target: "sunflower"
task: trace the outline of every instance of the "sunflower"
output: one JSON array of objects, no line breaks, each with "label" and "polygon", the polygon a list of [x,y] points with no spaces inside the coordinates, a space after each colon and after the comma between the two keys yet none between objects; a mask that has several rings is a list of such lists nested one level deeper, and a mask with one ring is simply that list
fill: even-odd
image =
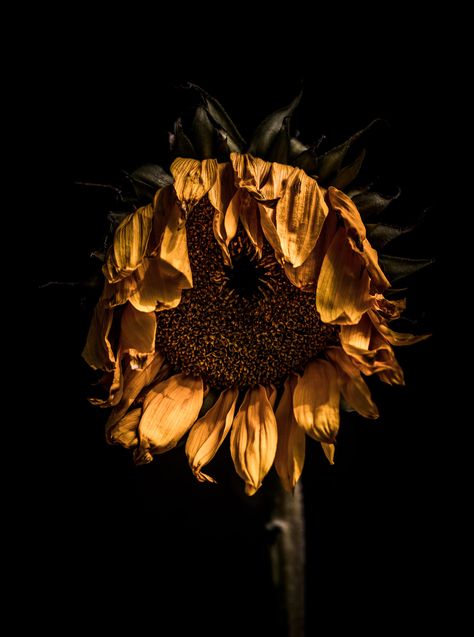
[{"label": "sunflower", "polygon": [[[385,209],[391,199],[366,188],[347,188],[358,176],[366,150],[354,153],[372,126],[322,156],[290,135],[290,118],[300,98],[264,120],[248,147],[219,103],[202,90],[194,87],[200,102],[189,121],[178,120],[171,138],[175,156],[169,176],[157,167],[146,166],[131,175],[135,190],[149,199],[124,218],[116,230],[103,266],[105,284],[93,317],[83,355],[88,365],[106,372],[101,382],[107,393],[91,403],[112,408],[106,427],[107,441],[134,450],[135,463],[142,464],[173,448],[187,435],[185,450],[192,472],[199,481],[215,482],[204,470],[229,435],[232,460],[249,496],[256,493],[273,464],[285,490],[293,490],[303,470],[306,434],[320,443],[329,462],[333,464],[341,402],[368,419],[379,415],[363,376],[377,375],[384,383],[401,385],[405,381],[392,346],[409,345],[427,337],[396,332],[388,325],[404,310],[404,301],[386,297],[391,286],[360,214]],[[371,223],[373,236],[386,238],[395,228]]]}]

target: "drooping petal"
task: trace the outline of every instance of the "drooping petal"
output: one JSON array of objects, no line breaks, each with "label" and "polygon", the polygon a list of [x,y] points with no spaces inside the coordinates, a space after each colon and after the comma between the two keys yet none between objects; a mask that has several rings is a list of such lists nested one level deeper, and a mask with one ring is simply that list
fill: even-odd
[{"label": "drooping petal", "polygon": [[283,486],[287,491],[292,492],[301,475],[303,468],[305,456],[305,431],[297,425],[294,415],[293,408],[293,393],[296,382],[296,377],[289,377],[285,382],[284,387],[284,391],[279,403],[276,413],[276,417],[278,429],[278,438],[277,449],[275,459],[275,468]]},{"label": "drooping petal", "polygon": [[318,282],[316,296],[316,307],[324,323],[331,324],[348,325],[358,323],[365,312],[370,308],[374,301],[374,297],[370,293],[370,286],[369,275],[358,253],[354,251],[348,243],[345,228],[340,228],[336,233],[323,262]]},{"label": "drooping petal", "polygon": [[138,444],[138,428],[142,412],[142,408],[136,408],[131,411],[121,418],[111,430],[108,435],[108,442],[111,444],[119,444],[126,448],[135,448]]},{"label": "drooping petal", "polygon": [[149,204],[138,209],[126,217],[117,228],[114,235],[113,247],[109,252],[105,263],[103,267],[103,272],[109,282],[112,283],[116,282],[133,272],[141,264],[146,253],[149,240],[153,224],[153,220],[155,208],[155,204]]},{"label": "drooping petal", "polygon": [[158,384],[149,391],[143,404],[143,413],[139,426],[139,432],[140,446],[135,459],[137,463],[148,462],[152,454],[163,453],[173,448],[191,427],[198,417],[203,401],[203,383],[201,378],[187,375],[180,373]]},{"label": "drooping petal", "polygon": [[335,444],[320,442],[321,446],[324,453],[327,459],[331,465],[334,465],[335,448]]},{"label": "drooping petal", "polygon": [[110,443],[113,429],[117,423],[121,420],[144,388],[154,382],[158,382],[164,379],[169,372],[169,366],[164,364],[164,357],[161,353],[157,352],[149,358],[142,369],[132,369],[129,365],[125,370],[123,377],[123,390],[121,398],[117,405],[113,409],[106,424],[106,438]]},{"label": "drooping petal", "polygon": [[431,334],[417,335],[406,333],[400,333],[393,330],[388,326],[386,320],[381,316],[379,312],[370,310],[368,314],[375,328],[391,345],[400,346],[411,345],[424,340],[430,337]]},{"label": "drooping petal", "polygon": [[295,268],[302,265],[309,256],[316,244],[328,212],[328,207],[324,199],[324,192],[320,189],[316,180],[308,176],[303,170],[296,168],[288,175],[286,184],[281,197],[276,206],[276,228],[285,260],[292,264]]},{"label": "drooping petal", "polygon": [[121,399],[123,391],[123,377],[120,357],[116,359],[115,368],[112,372],[106,372],[98,384],[102,386],[103,391],[107,392],[107,397],[89,397],[88,400],[92,405],[102,407],[114,407]]},{"label": "drooping petal", "polygon": [[163,201],[166,208],[166,216],[164,223],[159,250],[159,256],[162,261],[170,265],[174,270],[182,275],[183,279],[186,283],[185,287],[192,288],[192,275],[188,252],[187,243],[186,226],[181,224],[181,212],[176,198],[171,189],[167,189],[166,198],[163,195]]},{"label": "drooping petal", "polygon": [[94,369],[99,369],[107,371],[113,371],[115,367],[116,361],[115,355],[109,338],[113,320],[114,310],[107,307],[105,302],[101,299],[96,305],[90,326],[85,346],[83,350],[82,355],[86,362]]},{"label": "drooping petal", "polygon": [[308,363],[302,376],[298,378],[293,397],[293,408],[296,422],[306,433],[319,442],[334,443],[339,426],[339,401],[340,397],[336,371],[332,364],[323,360],[315,360]]},{"label": "drooping petal", "polygon": [[176,158],[172,164],[170,169],[174,179],[174,189],[184,211],[187,217],[194,207],[209,191],[215,183],[217,175],[217,161],[214,159],[206,159],[202,161],[194,159]]},{"label": "drooping petal", "polygon": [[128,353],[130,357],[130,364],[132,369],[142,369],[149,355],[155,351],[156,326],[156,316],[154,312],[147,313],[138,311],[134,306],[128,303],[124,309],[121,318],[120,343],[120,350],[122,354]]},{"label": "drooping petal", "polygon": [[190,287],[189,282],[183,274],[157,256],[146,260],[143,266],[140,266],[135,275],[140,278],[137,291],[129,299],[130,303],[140,312],[150,312],[173,308],[180,304],[182,290],[186,288]]},{"label": "drooping petal", "polygon": [[295,168],[282,164],[267,162],[248,154],[243,155],[236,153],[231,153],[231,160],[236,175],[235,182],[238,187],[246,190],[260,203],[268,205],[274,205],[281,195],[286,185],[286,181],[289,175]]},{"label": "drooping petal", "polygon": [[275,456],[277,444],[277,426],[275,416],[271,407],[265,388],[260,385],[248,390],[240,407],[232,427],[230,444],[232,457],[236,471],[246,484],[245,491],[248,495],[252,495],[260,488],[263,479],[271,467]]},{"label": "drooping petal", "polygon": [[330,207],[337,212],[343,220],[349,242],[353,249],[360,254],[367,268],[373,286],[379,291],[387,288],[391,285],[378,264],[378,256],[376,251],[370,244],[366,237],[366,230],[358,210],[353,201],[346,195],[335,187],[328,188],[328,199]]},{"label": "drooping petal", "polygon": [[246,190],[242,189],[238,191],[239,218],[246,233],[260,258],[262,257],[263,243],[263,236],[258,205]]},{"label": "drooping petal", "polygon": [[185,449],[191,469],[199,481],[216,482],[213,478],[202,472],[203,467],[209,463],[215,455],[228,433],[232,425],[238,393],[236,387],[224,390],[215,403],[202,418],[196,421],[189,434]]},{"label": "drooping petal", "polygon": [[[215,210],[213,221],[213,229],[216,240],[221,248],[226,265],[231,265],[231,260],[228,245],[236,234],[239,215],[239,207],[237,203],[239,194],[235,186],[233,169],[230,163],[218,164],[218,169],[216,181],[208,193],[209,200]],[[236,202],[232,205],[235,198]]]},{"label": "drooping petal", "polygon": [[379,418],[379,413],[377,407],[373,401],[368,387],[362,377],[359,369],[342,348],[334,347],[326,349],[326,354],[330,360],[338,370],[338,375],[341,392],[348,405],[361,415],[367,418]]}]

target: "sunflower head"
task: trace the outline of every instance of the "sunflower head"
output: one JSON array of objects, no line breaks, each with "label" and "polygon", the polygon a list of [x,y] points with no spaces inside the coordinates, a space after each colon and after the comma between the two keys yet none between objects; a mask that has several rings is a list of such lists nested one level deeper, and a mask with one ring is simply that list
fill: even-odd
[{"label": "sunflower head", "polygon": [[303,470],[306,434],[320,442],[329,461],[333,463],[341,400],[364,417],[375,418],[379,415],[363,376],[377,375],[384,383],[403,384],[403,374],[391,346],[412,344],[427,337],[394,332],[389,325],[404,310],[404,300],[390,298],[390,261],[382,268],[374,244],[382,244],[397,234],[397,228],[378,223],[365,224],[365,219],[376,220],[392,199],[356,183],[366,152],[364,143],[374,128],[373,124],[323,155],[291,136],[291,116],[301,96],[263,121],[247,145],[221,105],[201,89],[190,84],[199,101],[189,117],[177,120],[170,138],[174,158],[170,176],[158,166],[145,165],[130,175],[130,182],[143,204],[124,217],[117,229],[103,265],[104,288],[94,314],[83,356],[92,368],[105,370],[106,397],[91,402],[112,408],[106,427],[108,441],[134,450],[136,463],[146,463],[175,446],[188,433],[185,449],[192,470],[198,481],[215,481],[204,470],[229,434],[232,460],[249,496],[257,491],[273,463],[284,487],[292,491]]}]

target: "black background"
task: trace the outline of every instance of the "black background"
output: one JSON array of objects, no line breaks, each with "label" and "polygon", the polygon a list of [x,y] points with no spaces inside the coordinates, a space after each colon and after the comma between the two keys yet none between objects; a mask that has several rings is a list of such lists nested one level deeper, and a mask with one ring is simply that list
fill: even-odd
[{"label": "black background", "polygon": [[[248,502],[229,469],[230,453],[223,447],[215,468],[219,486],[198,485],[189,473],[182,448],[161,456],[150,466],[135,468],[127,451],[104,444],[103,429],[106,414],[85,402],[90,376],[80,356],[91,311],[83,288],[51,286],[35,290],[36,317],[34,321],[36,414],[30,426],[34,452],[33,501],[27,517],[34,534],[28,539],[31,571],[28,582],[39,602],[34,607],[37,621],[53,626],[66,620],[84,631],[100,624],[108,631],[130,623],[136,632],[214,634],[277,634],[264,528],[265,492]],[[90,27],[70,42],[66,36],[38,64],[37,150],[47,149],[37,171],[38,214],[32,215],[32,232],[40,248],[33,276],[35,287],[50,281],[77,281],[90,275],[95,265],[88,254],[99,247],[107,227],[106,212],[114,207],[109,198],[73,186],[76,180],[117,182],[121,172],[148,161],[168,166],[167,135],[179,110],[175,86],[186,79],[198,83],[222,102],[246,137],[266,114],[291,100],[304,78],[304,99],[295,119],[304,141],[315,142],[324,134],[334,145],[380,116],[390,124],[380,154],[371,161],[403,189],[405,215],[433,204],[432,217],[416,235],[418,255],[408,243],[399,247],[415,256],[436,256],[434,233],[439,222],[437,168],[440,132],[436,58],[426,39],[417,47],[412,35],[389,37],[378,30],[361,36],[367,46],[362,54],[357,36],[342,49],[337,41],[313,39],[303,52],[292,46],[290,55],[272,55],[270,42],[256,54],[219,42],[203,51],[197,35],[185,62],[178,62],[173,49],[143,48],[142,40]],[[431,538],[439,523],[442,465],[436,441],[438,359],[435,335],[430,341],[396,352],[406,374],[406,388],[392,388],[375,381],[370,384],[382,415],[375,423],[347,413],[341,427],[335,467],[328,467],[317,445],[309,440],[304,479],[307,525],[308,634],[328,634],[349,621],[353,628],[385,633],[385,626],[402,625],[411,613],[421,622],[426,611],[420,596],[438,569]],[[413,284],[408,306],[427,313],[425,329],[434,330],[434,295],[437,274],[434,268]],[[241,33],[241,48],[255,39],[255,33]]]}]

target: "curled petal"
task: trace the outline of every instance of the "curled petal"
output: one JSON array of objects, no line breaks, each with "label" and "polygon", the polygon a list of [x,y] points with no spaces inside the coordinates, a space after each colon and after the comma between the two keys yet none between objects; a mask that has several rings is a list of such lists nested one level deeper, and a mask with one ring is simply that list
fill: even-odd
[{"label": "curled petal", "polygon": [[358,323],[363,315],[372,305],[374,298],[370,293],[370,286],[369,275],[358,253],[353,251],[347,240],[345,230],[341,227],[336,233],[323,262],[317,286],[316,301],[316,307],[324,323],[331,324],[348,325]]},{"label": "curled petal", "polygon": [[103,267],[103,272],[109,282],[112,283],[116,282],[133,272],[141,264],[146,253],[153,224],[153,220],[155,208],[155,202],[138,209],[124,219],[116,229],[112,248],[109,252],[105,263]]},{"label": "curled petal", "polygon": [[262,256],[263,244],[263,235],[260,220],[260,216],[258,204],[255,201],[246,190],[241,189],[238,192],[239,218],[245,231],[260,258]]},{"label": "curled petal", "polygon": [[340,397],[336,371],[332,364],[323,360],[314,360],[307,364],[303,375],[298,378],[293,397],[293,409],[296,421],[305,432],[319,442],[334,443],[339,426],[339,401]]},{"label": "curled petal", "polygon": [[180,273],[183,279],[186,283],[185,287],[192,288],[192,275],[187,246],[186,227],[180,223],[181,213],[177,201],[171,190],[167,190],[167,198],[163,197],[163,203],[165,207],[163,226],[159,251],[159,256],[162,262],[169,264],[176,272]]},{"label": "curled petal", "polygon": [[104,391],[108,392],[106,398],[92,397],[87,398],[91,404],[95,406],[106,407],[112,407],[118,404],[121,399],[123,391],[123,378],[121,361],[119,356],[116,361],[114,371],[106,373],[102,378],[99,383]]},{"label": "curled petal", "polygon": [[342,395],[350,407],[366,418],[379,418],[379,413],[377,407],[373,401],[368,387],[362,377],[359,369],[347,354],[340,348],[335,347],[326,349],[326,353],[331,362],[338,368],[338,377]]},{"label": "curled petal", "polygon": [[285,381],[283,394],[279,403],[276,413],[276,417],[278,429],[278,441],[275,459],[275,468],[283,486],[289,492],[293,491],[295,486],[301,475],[303,468],[305,456],[305,432],[297,425],[293,410],[293,393],[296,382],[296,377],[292,376]]},{"label": "curled petal", "polygon": [[105,302],[101,299],[96,305],[90,326],[85,346],[83,350],[82,355],[86,362],[94,369],[100,369],[112,372],[115,368],[116,360],[110,340],[110,333],[112,325],[114,313],[113,309],[107,307]]},{"label": "curled petal", "polygon": [[156,327],[156,316],[154,312],[147,313],[138,311],[133,305],[127,304],[122,314],[121,320],[120,343],[120,349],[122,354],[128,353],[130,356],[130,364],[133,369],[141,369],[148,358],[148,355],[153,353],[155,349]]},{"label": "curled petal", "polygon": [[121,420],[140,394],[143,389],[152,383],[161,381],[169,372],[169,367],[164,364],[164,356],[160,353],[155,353],[146,362],[142,369],[132,369],[129,365],[125,370],[123,377],[123,391],[120,400],[112,410],[106,425],[106,438],[110,443],[112,439],[112,432],[117,423]]},{"label": "curled petal", "polygon": [[208,194],[209,200],[215,210],[213,222],[213,229],[216,240],[221,248],[225,264],[230,266],[231,260],[228,245],[235,235],[237,231],[237,226],[239,214],[239,205],[238,207],[239,193],[234,184],[234,175],[231,163],[218,164],[218,169],[216,181]]},{"label": "curled petal", "polygon": [[149,391],[143,404],[143,414],[139,426],[140,447],[136,456],[137,463],[149,461],[150,454],[158,454],[172,449],[192,426],[198,417],[203,401],[203,383],[201,378],[187,375],[180,373],[158,384]]},{"label": "curled petal", "polygon": [[184,211],[187,217],[196,204],[205,196],[215,183],[217,175],[217,161],[214,159],[206,159],[202,161],[194,159],[176,158],[172,164],[170,169],[174,179],[174,189]]},{"label": "curled petal", "polygon": [[275,456],[277,444],[277,427],[276,420],[265,389],[260,385],[247,391],[233,424],[230,443],[232,457],[237,473],[246,483],[245,491],[248,495],[252,495],[260,488],[263,479],[271,467]]},{"label": "curled petal", "polygon": [[407,333],[400,333],[393,330],[388,326],[386,320],[376,311],[369,311],[369,316],[375,328],[391,345],[400,346],[411,345],[424,340],[430,337],[430,334],[420,335],[415,335]]},{"label": "curled petal", "polygon": [[228,433],[232,425],[238,392],[236,388],[224,390],[215,403],[206,413],[203,417],[196,421],[189,434],[185,449],[191,469],[198,480],[202,482],[206,481],[215,482],[213,478],[201,472],[203,467],[209,463],[215,455]]},{"label": "curled petal", "polygon": [[235,182],[238,187],[246,190],[260,203],[269,205],[273,205],[280,196],[286,185],[286,181],[289,175],[294,169],[288,165],[267,162],[248,154],[231,153],[231,159],[234,170],[236,174]]},{"label": "curled petal", "polygon": [[119,444],[126,448],[133,448],[138,446],[138,428],[142,412],[142,408],[136,408],[120,419],[109,433],[108,438],[108,442],[111,444]]},{"label": "curled petal", "polygon": [[286,184],[281,197],[276,206],[276,228],[285,260],[292,264],[295,268],[301,266],[309,256],[314,247],[321,232],[325,220],[328,214],[328,207],[324,198],[324,192],[320,189],[316,180],[310,177],[301,169],[295,168],[288,176]]},{"label": "curled petal", "polygon": [[141,312],[150,312],[171,309],[179,305],[181,298],[182,290],[193,286],[188,279],[182,272],[179,272],[172,266],[157,256],[145,261],[144,265],[137,270],[135,276],[140,278],[137,291],[129,298],[130,302],[135,308]]}]

